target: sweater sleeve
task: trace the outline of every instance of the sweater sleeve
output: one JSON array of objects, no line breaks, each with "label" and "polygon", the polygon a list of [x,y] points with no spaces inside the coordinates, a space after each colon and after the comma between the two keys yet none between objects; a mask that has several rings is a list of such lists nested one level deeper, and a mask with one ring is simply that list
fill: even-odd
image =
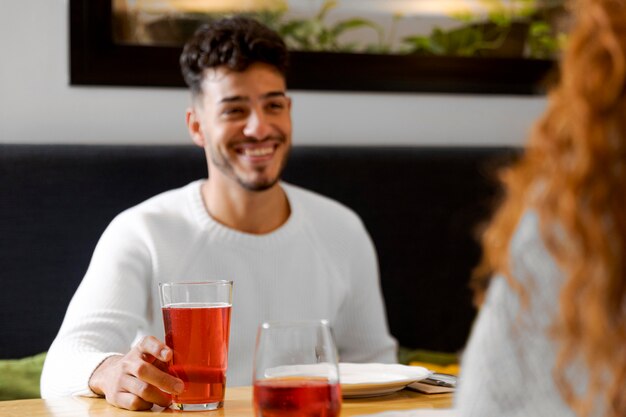
[{"label": "sweater sleeve", "polygon": [[128,352],[137,332],[146,322],[146,313],[150,295],[150,287],[148,283],[151,267],[149,251],[141,239],[137,218],[133,221],[123,214],[113,220],[98,242],[87,272],[72,299],[59,332],[48,352],[41,379],[41,393],[43,398],[73,395],[95,396],[89,388],[88,383],[90,376],[99,364],[109,356]]},{"label": "sweater sleeve", "polygon": [[460,417],[505,415],[514,417],[537,416],[570,416],[574,415],[564,402],[553,378],[555,362],[555,345],[551,334],[562,278],[558,267],[543,244],[539,231],[538,219],[531,213],[524,216],[511,242],[511,260],[513,275],[522,286],[528,298],[528,304],[522,304],[520,295],[509,284],[503,276],[494,277],[473,328],[463,356],[459,388],[455,400]]},{"label": "sweater sleeve", "polygon": [[358,225],[359,232],[354,234],[354,240],[351,245],[349,278],[350,294],[339,312],[339,317],[334,327],[335,335],[341,362],[350,362],[363,363],[368,362],[397,363],[397,343],[389,332],[384,304],[380,286],[378,264],[375,248],[360,219]]},{"label": "sweater sleeve", "polygon": [[460,387],[455,400],[460,416],[480,416],[513,415],[513,410],[519,409],[520,397],[515,393],[523,387],[521,383],[522,379],[517,361],[519,357],[511,331],[514,317],[519,307],[518,300],[503,277],[496,277],[492,281],[486,301],[482,306],[473,328],[463,356]]}]

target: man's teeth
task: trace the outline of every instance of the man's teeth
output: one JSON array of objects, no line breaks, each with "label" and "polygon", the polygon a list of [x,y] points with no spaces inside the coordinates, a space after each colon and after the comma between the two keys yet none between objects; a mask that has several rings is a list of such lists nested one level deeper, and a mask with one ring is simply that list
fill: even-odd
[{"label": "man's teeth", "polygon": [[273,151],[273,147],[269,147],[265,148],[254,148],[256,149],[249,148],[245,148],[242,153],[246,156],[263,156],[271,154]]}]

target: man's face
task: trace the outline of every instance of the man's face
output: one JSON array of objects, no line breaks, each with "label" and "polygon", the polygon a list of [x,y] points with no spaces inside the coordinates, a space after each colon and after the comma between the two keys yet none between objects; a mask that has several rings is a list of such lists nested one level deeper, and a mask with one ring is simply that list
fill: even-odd
[{"label": "man's face", "polygon": [[291,101],[285,94],[286,89],[284,77],[270,65],[255,63],[240,73],[221,67],[207,70],[202,85],[202,94],[188,115],[188,124],[195,143],[205,148],[211,177],[218,175],[235,182],[250,191],[261,191],[272,187],[279,179],[287,158],[291,144]]}]

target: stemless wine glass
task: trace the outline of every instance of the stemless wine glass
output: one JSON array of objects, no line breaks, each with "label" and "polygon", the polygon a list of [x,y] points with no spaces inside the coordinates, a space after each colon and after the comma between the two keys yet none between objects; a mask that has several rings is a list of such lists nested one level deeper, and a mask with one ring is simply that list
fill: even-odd
[{"label": "stemless wine glass", "polygon": [[211,281],[206,282],[172,283],[160,283],[159,286],[164,323],[166,344],[174,351],[173,358],[169,366],[169,372],[183,380],[185,388],[181,394],[172,396],[172,408],[178,410],[200,411],[221,408],[224,401],[230,326],[230,317],[232,302],[232,281]]},{"label": "stemless wine glass", "polygon": [[338,416],[341,408],[341,394],[336,349],[328,321],[324,320],[310,321],[268,322],[260,325],[257,336],[254,364],[254,384],[253,397],[256,417],[285,417],[289,416],[332,417]]}]

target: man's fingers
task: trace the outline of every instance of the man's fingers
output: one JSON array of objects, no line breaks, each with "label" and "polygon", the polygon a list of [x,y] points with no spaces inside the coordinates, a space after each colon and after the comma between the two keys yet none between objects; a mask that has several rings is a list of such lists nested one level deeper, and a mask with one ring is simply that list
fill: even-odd
[{"label": "man's fingers", "polygon": [[171,396],[148,383],[137,378],[128,376],[130,377],[124,379],[122,387],[122,390],[135,395],[145,402],[152,404],[156,404],[163,407],[169,406],[171,402]]},{"label": "man's fingers", "polygon": [[98,367],[90,379],[90,387],[96,394],[104,394],[108,402],[118,407],[133,410],[146,410],[151,408],[154,403],[165,408],[171,404],[171,394],[181,393],[184,389],[184,385],[181,380],[167,373],[167,364],[173,356],[172,350],[156,338],[149,336],[144,338],[124,356],[107,359]]},{"label": "man's fingers", "polygon": [[184,385],[181,380],[160,369],[153,364],[139,359],[135,359],[124,363],[124,369],[125,373],[138,379],[148,384],[153,385],[161,390],[171,394],[181,393],[184,389]]},{"label": "man's fingers", "polygon": [[154,366],[147,366],[138,368],[138,378],[160,389],[161,390],[171,394],[177,394],[182,393],[184,389],[184,385],[183,381],[161,370]]},{"label": "man's fingers", "polygon": [[135,411],[142,410],[147,410],[151,409],[153,404],[144,400],[140,398],[134,394],[126,392],[116,392],[114,395],[106,397],[107,402],[117,407]]},{"label": "man's fingers", "polygon": [[166,372],[166,374],[169,370],[169,364],[165,362],[163,362],[159,360],[155,360],[153,363],[153,365],[162,371]]},{"label": "man's fingers", "polygon": [[159,360],[164,362],[168,362],[172,357],[173,353],[169,347],[165,344],[160,341],[156,338],[152,336],[145,336],[134,348],[141,354],[148,354]]}]

